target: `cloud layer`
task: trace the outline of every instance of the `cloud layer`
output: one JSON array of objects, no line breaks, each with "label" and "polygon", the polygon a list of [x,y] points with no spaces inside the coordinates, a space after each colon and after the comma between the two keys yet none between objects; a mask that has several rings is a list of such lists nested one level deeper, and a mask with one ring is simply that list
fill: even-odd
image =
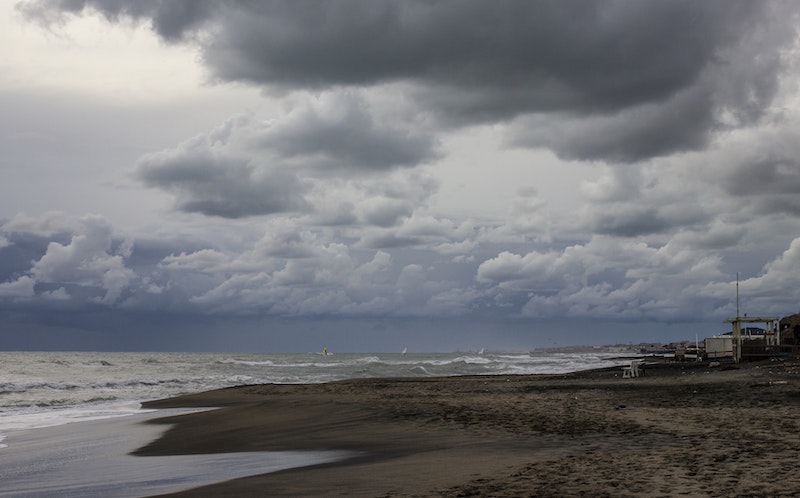
[{"label": "cloud layer", "polygon": [[[570,318],[675,322],[695,315],[720,319],[730,314],[736,272],[743,273],[742,290],[760,314],[793,312],[800,295],[790,281],[800,265],[800,169],[798,93],[796,88],[798,7],[792,2],[713,1],[415,1],[387,2],[31,0],[17,5],[26,18],[55,28],[76,18],[99,15],[121,29],[130,21],[148,26],[162,42],[195,49],[212,85],[253,85],[274,105],[267,111],[232,110],[228,121],[143,156],[126,170],[127,178],[172,200],[172,210],[163,214],[175,234],[130,234],[100,215],[9,214],[0,227],[0,306],[69,309],[98,308],[255,316],[325,317],[464,317],[530,319]],[[529,167],[542,173],[534,185],[521,182],[514,198],[491,199],[507,215],[467,216],[438,209],[444,187],[471,181],[476,172],[502,171],[492,160],[467,162],[444,174],[453,139],[477,130],[494,138],[503,151],[538,151]],[[578,164],[594,173],[561,193],[570,208],[557,210],[548,202],[550,178]]]},{"label": "cloud layer", "polygon": [[[517,145],[550,148],[563,158],[628,162],[704,147],[718,128],[750,124],[762,117],[778,89],[780,72],[795,38],[796,12],[789,3],[730,1],[640,3],[632,0],[560,2],[409,1],[368,5],[363,2],[198,2],[189,0],[128,2],[96,0],[75,1],[39,0],[22,5],[27,16],[49,21],[58,13],[80,14],[95,10],[114,22],[126,17],[148,23],[166,42],[196,44],[213,79],[259,85],[268,92],[317,91],[340,87],[361,88],[400,84],[416,105],[450,127],[512,121],[511,136]],[[399,150],[388,148],[383,153],[397,154]],[[400,161],[412,159],[401,152]]]}]

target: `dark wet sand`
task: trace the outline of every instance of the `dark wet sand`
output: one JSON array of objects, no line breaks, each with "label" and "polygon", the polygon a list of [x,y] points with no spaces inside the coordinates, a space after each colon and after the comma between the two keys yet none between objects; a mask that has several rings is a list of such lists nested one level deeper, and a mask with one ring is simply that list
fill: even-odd
[{"label": "dark wet sand", "polygon": [[174,425],[159,439],[136,451],[148,455],[269,450],[349,450],[361,452],[359,457],[335,463],[288,470],[205,486],[168,496],[353,496],[376,497],[421,496],[483,496],[506,497],[535,496],[795,496],[800,493],[800,417],[800,362],[794,358],[745,364],[738,368],[700,364],[666,364],[649,366],[644,377],[622,380],[620,368],[550,376],[493,376],[399,379],[359,379],[326,384],[244,386],[148,403],[146,407],[222,406],[218,410],[160,419]]}]

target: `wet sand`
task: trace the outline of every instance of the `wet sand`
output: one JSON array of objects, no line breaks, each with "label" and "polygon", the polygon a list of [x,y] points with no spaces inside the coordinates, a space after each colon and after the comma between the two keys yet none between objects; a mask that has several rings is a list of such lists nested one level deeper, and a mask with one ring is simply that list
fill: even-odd
[{"label": "wet sand", "polygon": [[350,455],[340,452],[241,452],[171,456],[138,457],[127,454],[158,437],[167,426],[141,423],[156,416],[165,416],[163,412],[109,418],[13,432],[8,435],[8,447],[0,449],[0,497],[51,498],[77,497],[84,498],[135,498],[158,493],[174,492],[216,482],[304,465],[334,461]]},{"label": "wet sand", "polygon": [[263,385],[238,387],[148,403],[147,408],[221,406],[218,410],[161,419],[153,422],[173,424],[161,437],[136,451],[140,456],[272,450],[349,450],[360,456],[343,461],[247,477],[197,488],[168,496],[359,496],[370,497],[427,496],[614,496],[794,496],[800,493],[800,417],[800,362],[793,358],[740,365],[664,364],[648,366],[644,377],[624,379],[619,368],[550,376],[494,376],[400,379],[363,379],[311,385]]}]

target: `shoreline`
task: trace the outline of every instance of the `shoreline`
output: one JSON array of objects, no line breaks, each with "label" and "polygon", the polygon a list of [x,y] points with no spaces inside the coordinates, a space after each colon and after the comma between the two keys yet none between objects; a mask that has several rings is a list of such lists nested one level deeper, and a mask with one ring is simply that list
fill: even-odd
[{"label": "shoreline", "polygon": [[240,478],[167,495],[177,497],[202,496],[561,496],[587,494],[595,496],[751,495],[788,496],[800,491],[794,463],[800,459],[800,424],[795,420],[800,401],[797,382],[800,364],[795,357],[771,361],[711,367],[708,363],[649,364],[643,377],[623,379],[620,367],[546,375],[505,375],[421,378],[356,379],[320,384],[289,385],[271,384],[235,387],[144,403],[145,408],[217,406],[218,410],[154,419],[147,423],[170,424],[161,437],[134,451],[136,455],[171,455],[244,451],[354,451],[361,456],[324,464]]},{"label": "shoreline", "polygon": [[[3,464],[0,468],[0,496],[43,497],[79,496],[87,498],[128,497],[133,498],[155,494],[181,491],[204,485],[252,475],[342,459],[350,456],[340,452],[248,452],[170,456],[136,457],[132,452],[158,437],[167,428],[162,425],[146,423],[152,419],[170,414],[168,410],[133,415],[77,422],[69,424],[16,431],[10,435],[10,447],[1,450]],[[174,413],[192,413],[192,410],[175,410]]]}]

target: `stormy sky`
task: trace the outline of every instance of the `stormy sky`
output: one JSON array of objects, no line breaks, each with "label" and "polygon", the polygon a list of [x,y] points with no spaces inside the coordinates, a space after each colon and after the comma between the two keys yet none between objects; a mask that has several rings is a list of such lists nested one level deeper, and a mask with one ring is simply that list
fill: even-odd
[{"label": "stormy sky", "polygon": [[694,339],[725,331],[724,319],[736,314],[736,274],[743,314],[784,316],[800,311],[800,117],[798,3],[775,1],[396,1],[27,0],[0,5],[0,349],[211,350],[242,351],[366,351],[500,349]]}]

